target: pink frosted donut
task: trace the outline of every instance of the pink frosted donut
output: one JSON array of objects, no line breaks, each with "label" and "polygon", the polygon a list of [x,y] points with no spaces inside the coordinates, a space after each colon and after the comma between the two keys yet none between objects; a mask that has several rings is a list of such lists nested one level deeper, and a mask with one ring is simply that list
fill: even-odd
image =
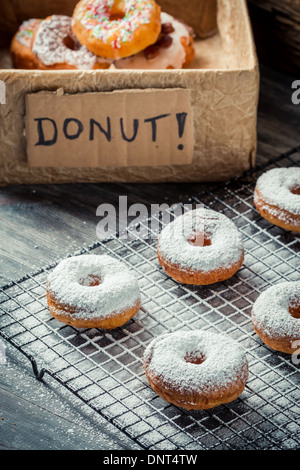
[{"label": "pink frosted donut", "polygon": [[241,394],[248,378],[248,363],[244,351],[236,341],[224,335],[212,333],[207,331],[196,330],[194,331],[179,331],[161,336],[154,339],[145,350],[143,359],[145,373],[150,385],[156,393],[170,403],[188,409],[208,409],[234,400]]},{"label": "pink frosted donut", "polygon": [[252,309],[252,321],[255,331],[261,338],[263,342],[275,350],[290,354],[300,347],[300,281],[294,282],[283,282],[269,288],[262,293],[255,302]]},{"label": "pink frosted donut", "polygon": [[195,209],[178,217],[164,228],[159,236],[157,254],[159,262],[169,276],[177,281],[186,284],[205,285],[225,280],[233,276],[242,265],[244,258],[244,249],[241,235],[232,221],[224,215],[208,209]]},{"label": "pink frosted donut", "polygon": [[166,13],[161,12],[161,21],[162,27],[161,34],[157,42],[137,54],[127,58],[117,60],[114,64],[117,69],[180,69],[188,66],[193,59],[194,55],[193,40],[193,33],[188,26]]},{"label": "pink frosted donut", "polygon": [[32,50],[36,57],[38,68],[43,69],[102,69],[109,68],[111,64],[111,60],[101,59],[97,57],[80,44],[73,34],[71,25],[73,20],[70,17],[62,15],[52,15],[41,22],[34,35],[33,40]]},{"label": "pink frosted donut", "polygon": [[258,178],[254,194],[254,202],[257,209],[261,216],[273,224],[290,231],[300,232],[300,168],[294,168],[275,168],[268,171],[263,174]]}]

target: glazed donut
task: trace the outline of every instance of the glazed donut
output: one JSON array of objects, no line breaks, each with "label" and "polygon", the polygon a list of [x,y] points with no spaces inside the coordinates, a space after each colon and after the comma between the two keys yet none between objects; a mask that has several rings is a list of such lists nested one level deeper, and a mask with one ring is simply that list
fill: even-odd
[{"label": "glazed donut", "polygon": [[300,167],[296,168],[275,168],[268,171],[263,174],[258,178],[254,194],[254,203],[261,216],[273,224],[286,230],[300,232]]},{"label": "glazed donut", "polygon": [[184,284],[205,285],[225,280],[234,275],[242,266],[244,258],[244,249],[241,235],[232,221],[224,215],[208,209],[200,208],[188,212],[178,217],[164,228],[160,234],[158,241],[157,251],[158,261],[168,275],[177,281]]},{"label": "glazed donut", "polygon": [[37,68],[36,58],[32,51],[32,40],[34,33],[42,20],[33,18],[23,22],[14,36],[11,43],[10,52],[13,64],[14,67],[20,69],[33,69]]},{"label": "glazed donut", "polygon": [[154,0],[81,0],[77,5],[73,14],[73,30],[81,44],[84,44],[90,51],[99,56],[116,59],[130,56],[136,54],[150,45],[155,43],[160,33],[161,28],[160,15],[160,8]]},{"label": "glazed donut", "polygon": [[180,69],[188,66],[194,58],[193,35],[191,28],[166,13],[161,12],[161,33],[156,43],[150,46],[143,51],[131,57],[118,60],[114,64],[116,68],[121,69]]},{"label": "glazed donut", "polygon": [[139,311],[140,305],[140,295],[137,280],[128,269],[125,264],[107,255],[80,255],[65,259],[58,264],[50,274],[47,281],[47,300],[50,313],[61,322],[80,328],[90,328],[97,327],[105,329],[112,329],[123,325]]},{"label": "glazed donut", "polygon": [[274,350],[290,354],[300,347],[300,281],[294,281],[292,282],[282,282],[269,288],[262,293],[255,302],[252,309],[251,317],[255,332],[258,334],[264,343]]},{"label": "glazed donut", "polygon": [[98,58],[79,43],[73,34],[71,25],[72,21],[70,17],[62,15],[52,15],[42,21],[36,30],[33,39],[32,50],[36,57],[37,68],[50,70],[53,69],[102,69],[110,67],[111,61]]},{"label": "glazed donut", "polygon": [[178,331],[157,337],[149,344],[144,352],[143,361],[145,373],[150,385],[156,393],[170,403],[188,410],[195,409],[209,409],[234,400],[241,394],[248,378],[248,364],[246,356],[240,345],[234,340],[223,335],[200,330],[193,331]]}]

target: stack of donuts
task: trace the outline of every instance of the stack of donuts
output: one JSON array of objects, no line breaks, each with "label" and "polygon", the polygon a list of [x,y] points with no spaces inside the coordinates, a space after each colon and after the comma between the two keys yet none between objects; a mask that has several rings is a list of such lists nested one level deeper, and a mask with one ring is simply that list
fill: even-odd
[{"label": "stack of donuts", "polygon": [[43,19],[30,19],[23,22],[13,38],[11,45],[11,57],[15,68],[28,69],[56,70],[63,69],[106,69],[110,68],[123,69],[181,69],[190,64],[194,57],[193,36],[193,30],[181,21],[162,11],[154,0],[81,0],[76,6],[72,17],[56,14]]}]

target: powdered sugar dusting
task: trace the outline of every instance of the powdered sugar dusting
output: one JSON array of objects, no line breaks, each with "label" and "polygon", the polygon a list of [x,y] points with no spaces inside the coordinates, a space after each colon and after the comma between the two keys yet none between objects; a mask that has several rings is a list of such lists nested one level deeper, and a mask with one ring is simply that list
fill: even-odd
[{"label": "powdered sugar dusting", "polygon": [[263,292],[254,303],[252,311],[252,322],[260,329],[264,330],[265,334],[271,337],[279,338],[282,337],[292,337],[300,340],[300,319],[292,316],[289,311],[289,307],[295,307],[300,305],[300,281],[293,282],[285,282],[272,286]]},{"label": "powdered sugar dusting", "polygon": [[[135,277],[125,264],[107,255],[81,255],[68,258],[60,262],[50,274],[48,278],[48,288],[51,294],[60,304],[66,308],[69,306],[75,308],[76,313],[71,315],[79,319],[102,318],[107,318],[113,313],[120,313],[127,309],[132,307],[140,301],[140,295],[138,283]],[[89,287],[87,280],[91,278],[95,278],[100,280],[100,284]]]},{"label": "powdered sugar dusting", "polygon": [[166,48],[159,48],[159,52],[158,56],[152,59],[147,59],[143,51],[131,57],[119,60],[115,62],[115,67],[119,69],[165,69],[170,66],[176,69],[181,69],[185,61],[186,55],[185,50],[181,42],[181,37],[189,38],[189,32],[187,28],[183,23],[176,20],[169,14],[162,12],[161,15],[161,23],[171,23],[174,29],[174,31],[168,35],[172,38],[172,43],[170,47]]},{"label": "powdered sugar dusting", "polygon": [[[300,195],[291,193],[291,190],[297,187],[300,188],[300,168],[275,168],[266,172],[259,177],[257,181],[256,188],[263,199],[266,203],[300,216]],[[280,215],[279,211],[273,208],[273,215]],[[254,200],[257,203],[257,196],[255,193]],[[269,206],[267,209],[270,210]]]},{"label": "powdered sugar dusting", "polygon": [[32,50],[37,56],[47,67],[56,64],[60,64],[67,63],[79,69],[93,69],[97,61],[97,57],[83,46],[76,40],[75,46],[76,46],[75,50],[68,48],[64,43],[64,39],[69,36],[74,39],[71,26],[72,20],[71,18],[63,15],[53,15],[53,16],[41,22],[35,38]]},{"label": "powdered sugar dusting", "polygon": [[[222,389],[238,380],[246,381],[248,376],[248,369],[246,356],[242,347],[234,340],[227,336],[202,330],[196,330],[194,331],[178,331],[161,336],[155,339],[149,344],[144,353],[144,360],[149,376],[159,376],[165,383],[169,383],[181,391],[188,391],[189,393],[205,391],[206,393],[220,388]],[[184,360],[188,356],[194,356],[196,355],[204,357],[204,361],[200,364],[195,364]]]},{"label": "powdered sugar dusting", "polygon": [[[164,228],[161,233],[159,238],[158,249],[159,253],[167,260],[183,268],[195,271],[208,272],[222,267],[226,268],[231,265],[240,261],[244,251],[242,238],[238,230],[232,221],[224,215],[208,209],[201,208],[190,211],[180,216]],[[189,243],[188,238],[194,233],[204,233],[210,240],[210,246],[194,246]]]}]

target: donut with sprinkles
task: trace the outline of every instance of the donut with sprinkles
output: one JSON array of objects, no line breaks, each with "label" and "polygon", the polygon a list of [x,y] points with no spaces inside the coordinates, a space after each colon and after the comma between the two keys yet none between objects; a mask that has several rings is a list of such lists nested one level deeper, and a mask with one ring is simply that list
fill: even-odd
[{"label": "donut with sprinkles", "polygon": [[81,44],[85,45],[88,50],[101,57],[116,59],[127,57],[138,53],[156,42],[160,34],[161,28],[160,8],[154,0],[81,0],[77,5],[74,11],[72,27],[75,35]]},{"label": "donut with sprinkles", "polygon": [[11,43],[10,51],[13,64],[14,67],[20,69],[36,69],[36,58],[32,50],[32,39],[36,30],[40,24],[42,20],[40,19],[33,18],[23,22],[14,36]]}]

